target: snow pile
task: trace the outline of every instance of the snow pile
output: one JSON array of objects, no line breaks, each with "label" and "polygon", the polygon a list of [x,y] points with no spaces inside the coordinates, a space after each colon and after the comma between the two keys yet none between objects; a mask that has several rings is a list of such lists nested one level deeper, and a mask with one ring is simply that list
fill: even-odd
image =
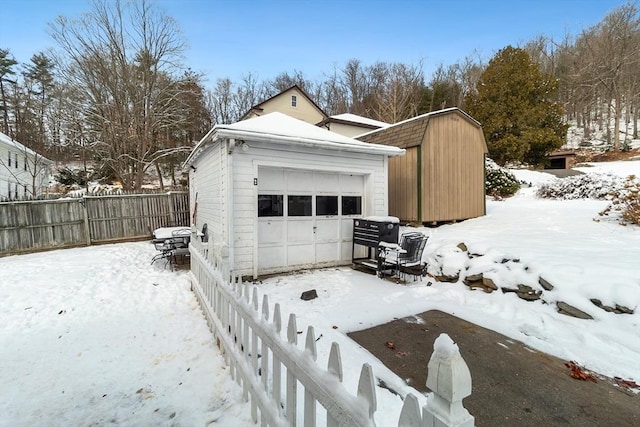
[{"label": "snow pile", "polygon": [[619,193],[625,190],[625,179],[617,175],[609,174],[592,173],[590,174],[576,175],[556,180],[550,183],[541,185],[536,193],[537,197],[544,198],[564,199],[565,200],[589,198],[599,200],[612,200],[615,194]]}]

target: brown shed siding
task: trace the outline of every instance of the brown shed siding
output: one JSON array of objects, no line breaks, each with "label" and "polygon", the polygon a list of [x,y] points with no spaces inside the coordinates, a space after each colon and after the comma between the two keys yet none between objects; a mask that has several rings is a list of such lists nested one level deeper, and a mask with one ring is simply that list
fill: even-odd
[{"label": "brown shed siding", "polygon": [[461,220],[485,215],[484,164],[486,145],[480,124],[461,110],[454,108],[429,113],[358,137],[362,141],[385,144],[404,148],[408,151],[404,157],[389,159],[389,213],[404,221],[415,222],[435,222]]},{"label": "brown shed siding", "polygon": [[415,222],[419,220],[418,213],[418,202],[420,198],[418,192],[418,187],[416,179],[418,172],[419,158],[420,149],[418,146],[407,149],[405,156],[389,158],[389,214],[407,221]]},{"label": "brown shed siding", "polygon": [[484,160],[485,146],[481,129],[454,113],[431,117],[423,143],[422,156],[422,192],[424,196],[422,200],[422,222],[447,221],[465,219],[485,215],[484,186]]}]

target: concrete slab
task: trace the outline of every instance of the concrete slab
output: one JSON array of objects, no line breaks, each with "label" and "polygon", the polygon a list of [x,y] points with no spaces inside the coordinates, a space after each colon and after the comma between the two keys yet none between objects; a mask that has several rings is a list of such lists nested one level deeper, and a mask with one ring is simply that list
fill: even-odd
[{"label": "concrete slab", "polygon": [[[439,311],[430,311],[365,330],[350,333],[349,336],[373,354],[389,368],[415,388],[424,392],[428,391],[426,387],[427,364],[432,352],[435,339],[442,333],[447,333],[458,345],[472,375],[472,395],[463,401],[464,405],[475,418],[477,426],[640,426],[640,395],[630,393],[612,384],[611,380],[605,378],[599,379],[597,383],[577,380],[571,377],[565,361],[537,351],[497,333]],[[386,342],[393,342],[396,347],[392,350],[387,347]]]}]

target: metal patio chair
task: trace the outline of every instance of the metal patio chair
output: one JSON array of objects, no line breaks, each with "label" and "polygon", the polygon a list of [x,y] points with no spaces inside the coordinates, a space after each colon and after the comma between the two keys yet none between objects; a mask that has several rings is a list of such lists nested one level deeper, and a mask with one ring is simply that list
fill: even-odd
[{"label": "metal patio chair", "polygon": [[380,243],[378,253],[378,276],[382,278],[387,275],[393,275],[398,282],[407,274],[413,275],[414,279],[419,276],[421,280],[427,266],[422,263],[422,256],[428,237],[422,233],[418,232],[409,232],[401,235],[399,244]]}]

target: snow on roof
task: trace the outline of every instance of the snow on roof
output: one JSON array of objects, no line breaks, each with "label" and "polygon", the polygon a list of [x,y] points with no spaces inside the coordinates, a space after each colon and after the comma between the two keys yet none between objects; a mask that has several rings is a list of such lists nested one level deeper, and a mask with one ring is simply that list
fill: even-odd
[{"label": "snow on roof", "polygon": [[330,119],[334,119],[346,121],[374,126],[380,127],[382,128],[390,126],[390,124],[385,122],[380,121],[357,115],[349,113],[340,114],[331,116],[330,115]]},{"label": "snow on roof", "polygon": [[[465,117],[470,121],[480,126],[480,123],[472,117],[467,113],[457,107],[452,107],[448,108],[434,111],[404,120],[394,124],[390,124],[385,127],[387,128],[394,127],[427,117],[439,115],[448,113],[454,111],[458,112]],[[378,128],[380,129],[375,129],[356,136],[358,138],[375,133],[381,131],[386,128]]]},{"label": "snow on roof", "polygon": [[405,151],[396,147],[379,144],[373,144],[360,141],[332,132],[279,112],[274,112],[265,115],[231,124],[225,124],[217,125],[198,143],[185,163],[190,164],[199,154],[207,143],[216,139],[229,138],[293,145],[303,145],[333,150],[337,150],[394,156],[402,155]]},{"label": "snow on roof", "polygon": [[51,161],[38,153],[25,146],[19,142],[13,139],[4,133],[0,132],[0,142],[4,143],[22,153],[25,153],[34,156],[38,156],[38,161],[51,162]]}]

